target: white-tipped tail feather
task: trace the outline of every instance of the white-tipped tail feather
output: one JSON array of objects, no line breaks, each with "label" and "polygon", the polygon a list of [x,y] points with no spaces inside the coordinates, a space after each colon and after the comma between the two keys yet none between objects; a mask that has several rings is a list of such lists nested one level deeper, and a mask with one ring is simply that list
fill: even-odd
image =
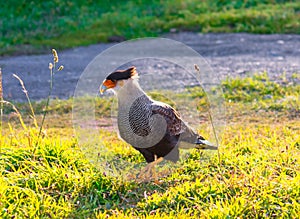
[{"label": "white-tipped tail feather", "polygon": [[203,140],[198,138],[196,144],[196,148],[199,149],[205,149],[216,150],[219,148],[210,142],[206,140]]}]

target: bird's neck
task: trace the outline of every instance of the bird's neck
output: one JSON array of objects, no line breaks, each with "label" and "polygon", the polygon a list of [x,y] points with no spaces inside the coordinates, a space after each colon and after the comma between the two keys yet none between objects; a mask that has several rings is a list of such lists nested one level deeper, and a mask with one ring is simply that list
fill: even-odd
[{"label": "bird's neck", "polygon": [[134,79],[129,79],[124,85],[123,87],[118,90],[117,95],[119,103],[122,102],[126,101],[127,102],[131,102],[135,100],[139,97],[143,95],[145,95],[145,93],[140,86],[138,82],[138,80]]}]

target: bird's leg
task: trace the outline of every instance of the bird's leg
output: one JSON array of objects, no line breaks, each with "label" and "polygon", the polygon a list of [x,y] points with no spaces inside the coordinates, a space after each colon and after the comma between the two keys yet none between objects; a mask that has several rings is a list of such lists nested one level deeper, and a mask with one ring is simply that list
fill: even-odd
[{"label": "bird's leg", "polygon": [[155,166],[161,162],[163,161],[163,157],[161,157],[157,159],[157,157],[155,154],[155,160],[152,162],[148,164],[147,165],[146,167],[142,169],[138,177],[139,178],[149,179],[151,175],[151,172],[153,177],[154,175],[154,180],[157,181],[157,175],[155,170]]}]

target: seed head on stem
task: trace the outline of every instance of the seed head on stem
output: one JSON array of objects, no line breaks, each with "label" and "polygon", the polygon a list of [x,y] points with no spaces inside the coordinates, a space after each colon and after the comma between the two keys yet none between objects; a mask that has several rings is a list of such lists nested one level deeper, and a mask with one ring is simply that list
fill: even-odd
[{"label": "seed head on stem", "polygon": [[54,49],[52,49],[53,59],[54,57],[53,61],[54,59],[54,63],[57,63],[59,59],[58,60],[58,55],[56,50]]}]

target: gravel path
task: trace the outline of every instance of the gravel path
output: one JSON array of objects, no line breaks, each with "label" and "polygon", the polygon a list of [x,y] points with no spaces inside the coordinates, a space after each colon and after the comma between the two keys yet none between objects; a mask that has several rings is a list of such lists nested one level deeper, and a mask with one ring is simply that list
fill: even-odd
[{"label": "gravel path", "polygon": [[[221,78],[228,76],[233,76],[251,74],[256,72],[267,71],[271,78],[275,78],[285,72],[288,78],[294,73],[300,73],[300,35],[264,35],[242,34],[208,34],[184,33],[177,33],[163,36],[184,43],[194,49],[206,59],[214,71],[218,72]],[[21,90],[19,83],[11,74],[15,73],[23,79],[32,100],[39,100],[47,97],[48,92],[49,74],[48,64],[52,59],[52,53],[45,55],[19,56],[0,58],[0,66],[2,69],[3,76],[4,98],[16,101],[24,101],[25,97]],[[67,98],[72,96],[78,80],[83,71],[93,58],[106,49],[114,45],[112,42],[108,44],[100,44],[76,48],[63,51],[59,51],[60,63],[66,67],[62,72],[55,75],[55,82],[53,96],[60,98]],[[158,64],[157,60],[151,62],[147,62],[147,67],[154,70],[159,73],[168,71],[168,66],[162,66],[164,62]],[[141,67],[140,71],[144,70]]]}]

